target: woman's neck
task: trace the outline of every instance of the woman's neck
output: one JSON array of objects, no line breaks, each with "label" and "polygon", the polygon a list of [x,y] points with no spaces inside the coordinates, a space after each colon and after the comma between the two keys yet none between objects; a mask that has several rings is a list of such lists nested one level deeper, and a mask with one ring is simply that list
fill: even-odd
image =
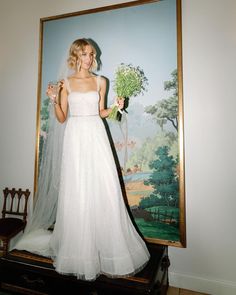
[{"label": "woman's neck", "polygon": [[93,76],[92,73],[86,70],[81,69],[81,70],[76,72],[74,75],[75,78],[84,79],[89,78]]}]

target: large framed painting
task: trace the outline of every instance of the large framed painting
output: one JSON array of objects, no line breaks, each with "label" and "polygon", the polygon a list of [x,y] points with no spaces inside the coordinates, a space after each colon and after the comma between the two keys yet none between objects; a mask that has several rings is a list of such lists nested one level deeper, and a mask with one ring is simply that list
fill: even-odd
[{"label": "large framed painting", "polygon": [[81,38],[88,38],[98,50],[99,67],[96,74],[106,77],[109,85],[107,96],[107,106],[112,105],[117,94],[115,84],[118,72],[122,69],[129,71],[133,70],[139,73],[142,85],[142,91],[128,98],[128,106],[122,116],[121,120],[104,119],[111,142],[124,194],[124,198],[134,222],[142,236],[149,242],[186,248],[185,214],[184,154],[182,57],[181,44],[181,0],[145,0],[130,2],[44,18],[40,19],[40,42],[38,98],[36,152],[35,169],[35,191],[37,184],[44,144],[47,137],[48,106],[49,100],[45,93],[49,81],[58,79],[61,65],[67,54],[70,44],[75,40]]}]

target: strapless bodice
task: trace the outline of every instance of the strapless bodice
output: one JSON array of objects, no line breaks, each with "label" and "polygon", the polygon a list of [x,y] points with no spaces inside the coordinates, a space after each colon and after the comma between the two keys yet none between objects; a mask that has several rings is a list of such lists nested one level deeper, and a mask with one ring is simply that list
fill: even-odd
[{"label": "strapless bodice", "polygon": [[98,115],[99,113],[99,95],[97,91],[80,92],[76,91],[69,92],[68,99],[70,116],[74,117],[75,116],[91,116]]}]

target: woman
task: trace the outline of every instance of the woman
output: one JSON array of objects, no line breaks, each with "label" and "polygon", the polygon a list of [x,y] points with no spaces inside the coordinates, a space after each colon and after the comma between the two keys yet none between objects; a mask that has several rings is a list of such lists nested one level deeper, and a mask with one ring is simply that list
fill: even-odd
[{"label": "woman", "polygon": [[[144,242],[135,229],[128,214],[124,203],[116,166],[108,138],[102,118],[106,118],[112,110],[105,108],[106,79],[95,75],[91,72],[96,68],[96,50],[86,39],[78,39],[73,42],[69,52],[68,65],[74,72],[71,76],[60,82],[60,88],[59,95],[54,95],[51,86],[47,90],[47,95],[52,99],[57,120],[62,123],[66,122],[63,146],[60,183],[56,221],[50,241],[50,246],[56,271],[60,273],[74,275],[83,280],[93,280],[101,274],[113,277],[119,277],[132,275],[142,269],[149,260],[149,253]],[[117,102],[121,110],[123,108],[124,100],[120,98]]]}]

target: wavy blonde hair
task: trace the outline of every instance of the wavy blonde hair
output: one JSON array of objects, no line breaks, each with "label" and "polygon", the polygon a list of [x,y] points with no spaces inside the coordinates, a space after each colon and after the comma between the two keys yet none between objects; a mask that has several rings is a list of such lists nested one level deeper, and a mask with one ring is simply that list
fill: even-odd
[{"label": "wavy blonde hair", "polygon": [[73,42],[70,48],[69,52],[69,56],[67,60],[68,66],[70,69],[77,70],[79,66],[80,69],[80,54],[82,53],[86,46],[90,46],[92,48],[93,54],[93,61],[91,66],[90,71],[95,70],[97,69],[97,65],[96,56],[97,53],[96,50],[92,44],[86,39],[82,38],[83,39],[78,39]]}]

